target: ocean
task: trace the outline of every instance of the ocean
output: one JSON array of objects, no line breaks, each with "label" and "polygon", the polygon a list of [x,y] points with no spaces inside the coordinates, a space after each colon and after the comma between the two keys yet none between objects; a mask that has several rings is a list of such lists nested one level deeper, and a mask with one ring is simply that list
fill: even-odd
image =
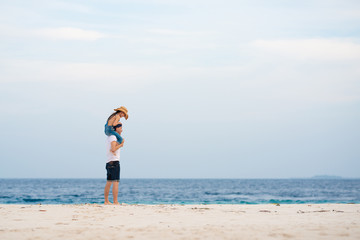
[{"label": "ocean", "polygon": [[[360,203],[360,179],[121,179],[119,190],[119,202],[130,204],[260,204],[277,203],[281,204],[320,203]],[[68,204],[103,203],[103,193],[106,180],[100,179],[0,179],[0,204]],[[110,192],[110,199],[112,202],[112,196]]]}]

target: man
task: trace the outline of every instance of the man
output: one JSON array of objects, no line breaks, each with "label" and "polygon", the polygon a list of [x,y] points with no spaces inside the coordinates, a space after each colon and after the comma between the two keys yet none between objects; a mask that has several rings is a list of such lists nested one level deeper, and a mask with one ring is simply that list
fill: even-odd
[{"label": "man", "polygon": [[[104,191],[104,195],[105,199],[104,204],[108,205],[112,203],[109,200],[109,193],[112,184],[113,186],[112,190],[113,198],[113,204],[119,205],[118,198],[118,188],[120,176],[120,167],[119,163],[120,159],[120,148],[123,147],[124,141],[120,144],[118,143],[115,135],[109,135],[106,140],[106,147],[107,161],[106,165],[107,175],[107,180]],[[120,135],[122,131],[122,124],[120,123],[115,126],[113,126],[115,131]]]}]

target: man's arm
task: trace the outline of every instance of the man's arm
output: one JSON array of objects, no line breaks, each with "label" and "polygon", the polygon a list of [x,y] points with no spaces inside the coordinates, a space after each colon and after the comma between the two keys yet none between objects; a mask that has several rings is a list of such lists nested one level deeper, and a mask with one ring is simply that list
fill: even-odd
[{"label": "man's arm", "polygon": [[118,150],[119,148],[123,147],[124,141],[123,139],[123,142],[120,144],[115,141],[112,141],[111,144],[111,151],[114,152]]}]

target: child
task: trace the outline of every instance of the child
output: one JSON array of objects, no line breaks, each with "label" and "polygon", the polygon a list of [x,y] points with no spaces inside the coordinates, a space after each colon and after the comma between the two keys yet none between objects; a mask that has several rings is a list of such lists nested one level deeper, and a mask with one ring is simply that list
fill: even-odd
[{"label": "child", "polygon": [[122,123],[119,123],[120,118],[123,117],[127,120],[128,118],[128,111],[125,107],[121,106],[120,108],[114,109],[115,112],[109,116],[109,117],[105,125],[105,133],[107,136],[114,135],[117,139],[117,141],[120,145],[123,141],[123,138],[114,130],[114,126],[115,126]]}]

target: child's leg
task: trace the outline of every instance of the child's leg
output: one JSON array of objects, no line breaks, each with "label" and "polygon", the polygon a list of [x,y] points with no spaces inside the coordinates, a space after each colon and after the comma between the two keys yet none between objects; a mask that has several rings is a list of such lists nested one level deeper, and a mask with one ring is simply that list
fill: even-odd
[{"label": "child's leg", "polygon": [[114,131],[112,126],[108,126],[106,123],[105,128],[105,133],[107,136],[114,135],[116,136],[117,140],[118,143],[121,144],[123,140],[123,138],[115,131]]},{"label": "child's leg", "polygon": [[120,145],[123,141],[123,138],[120,136],[121,135],[116,132],[114,130],[111,135],[115,135],[117,139],[117,141]]},{"label": "child's leg", "polygon": [[104,133],[108,136],[112,135],[110,133],[110,132],[112,128],[112,127],[107,124],[105,124]]}]

